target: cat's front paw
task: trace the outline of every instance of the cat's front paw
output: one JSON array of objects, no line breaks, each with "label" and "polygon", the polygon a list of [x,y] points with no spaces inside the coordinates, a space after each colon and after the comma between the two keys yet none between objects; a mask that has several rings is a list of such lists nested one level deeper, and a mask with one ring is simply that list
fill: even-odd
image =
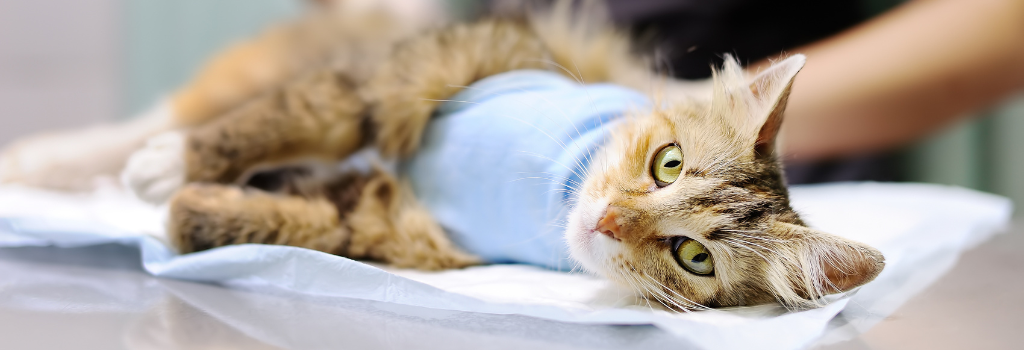
[{"label": "cat's front paw", "polygon": [[185,151],[187,136],[184,132],[173,131],[157,135],[147,141],[146,146],[131,155],[121,176],[122,182],[138,197],[148,202],[157,204],[165,202],[180,188],[184,185],[186,178],[186,172]]}]

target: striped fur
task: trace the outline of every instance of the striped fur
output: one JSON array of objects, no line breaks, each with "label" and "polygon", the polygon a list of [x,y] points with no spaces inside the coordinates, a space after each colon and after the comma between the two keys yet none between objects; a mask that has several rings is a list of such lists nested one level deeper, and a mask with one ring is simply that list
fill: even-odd
[{"label": "striped fur", "polygon": [[[565,0],[549,12],[519,21],[494,19],[433,30],[377,52],[388,52],[386,59],[339,66],[325,67],[189,132],[185,155],[188,182],[216,182],[222,185],[187,185],[172,201],[171,235],[181,251],[191,251],[244,242],[297,245],[356,258],[374,259],[402,266],[434,269],[466,266],[478,261],[455,248],[407,190],[386,174],[376,172],[361,179],[312,186],[312,192],[271,194],[233,189],[228,184],[260,165],[314,156],[343,159],[362,146],[376,146],[385,156],[400,157],[415,153],[424,126],[439,103],[478,79],[511,70],[529,68],[551,69],[585,82],[610,81],[651,93],[659,103],[652,112],[630,114],[595,158],[582,186],[575,189],[576,201],[565,232],[573,256],[586,269],[635,289],[640,294],[674,310],[779,302],[790,307],[817,307],[825,294],[850,290],[873,279],[883,268],[883,256],[871,247],[807,228],[792,208],[774,147],[792,82],[803,63],[803,56],[792,57],[751,78],[731,58],[715,74],[712,84],[677,82],[651,72],[643,59],[632,56],[627,37],[586,15],[575,14]],[[688,273],[674,259],[668,241],[681,235],[702,242],[714,255],[715,273],[707,277]],[[651,176],[652,158],[664,145],[677,144],[683,152],[684,174],[673,184],[659,188]],[[624,234],[620,241],[595,233],[597,223],[609,210],[618,213],[615,221]]]},{"label": "striped fur", "polygon": [[[570,218],[566,235],[572,251],[584,268],[637,289],[642,294],[671,309],[695,309],[776,302],[795,308],[820,306],[823,295],[849,290],[873,279],[883,269],[883,256],[872,247],[807,228],[789,204],[782,168],[773,149],[793,79],[804,63],[800,55],[785,60],[750,79],[733,59],[727,58],[725,66],[715,72],[712,98],[664,105],[650,113],[633,115],[629,123],[623,123],[596,158],[596,163],[578,191],[578,202]],[[673,237],[687,237],[703,243],[714,258],[714,275],[697,275],[686,271],[675,260],[669,243]],[[674,144],[683,152],[683,175],[671,185],[659,188],[651,175],[652,158],[662,148]],[[614,211],[622,234],[614,239],[594,232],[597,222],[609,211]]]}]

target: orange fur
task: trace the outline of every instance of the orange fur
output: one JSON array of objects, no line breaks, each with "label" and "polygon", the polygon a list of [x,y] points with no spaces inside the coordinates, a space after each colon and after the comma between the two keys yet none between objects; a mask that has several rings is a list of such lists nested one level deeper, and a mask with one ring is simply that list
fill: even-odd
[{"label": "orange fur", "polygon": [[185,154],[186,164],[186,180],[191,181],[215,181],[223,183],[233,182],[250,169],[263,164],[284,162],[300,158],[316,157],[329,160],[335,160],[347,156],[361,147],[366,136],[363,132],[365,103],[358,97],[353,86],[330,69],[311,74],[257,100],[253,101],[212,122],[197,128],[190,133]]},{"label": "orange fur", "polygon": [[312,65],[323,65],[335,43],[329,38],[332,19],[320,14],[310,14],[303,18],[272,28],[254,39],[234,44],[210,60],[187,85],[181,88],[171,99],[176,119],[181,125],[198,125],[209,121],[248,100],[293,78]]}]

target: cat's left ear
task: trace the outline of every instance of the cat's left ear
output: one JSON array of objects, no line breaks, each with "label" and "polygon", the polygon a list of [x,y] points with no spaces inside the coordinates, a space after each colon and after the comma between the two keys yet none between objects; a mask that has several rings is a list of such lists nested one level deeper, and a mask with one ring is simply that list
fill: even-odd
[{"label": "cat's left ear", "polygon": [[755,151],[758,157],[768,157],[775,151],[776,139],[782,124],[783,116],[794,79],[804,65],[806,60],[805,56],[798,54],[789,57],[775,64],[753,77],[749,84],[750,89],[756,99],[758,105],[753,110],[756,117],[763,118],[755,144]]},{"label": "cat's left ear", "polygon": [[848,291],[873,280],[884,268],[884,256],[876,249],[865,244],[803,226],[777,222],[772,226],[777,236],[783,237],[796,243],[795,260],[800,262],[803,277],[795,288],[805,297],[815,298],[828,294]]}]

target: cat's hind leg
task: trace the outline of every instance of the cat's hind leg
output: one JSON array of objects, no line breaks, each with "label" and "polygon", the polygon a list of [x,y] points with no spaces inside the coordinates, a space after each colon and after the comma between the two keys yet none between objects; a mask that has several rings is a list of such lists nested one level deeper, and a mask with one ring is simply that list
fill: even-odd
[{"label": "cat's hind leg", "polygon": [[172,200],[168,231],[169,240],[182,254],[231,244],[258,243],[297,246],[353,258],[380,261],[398,267],[431,270],[462,267],[480,263],[479,259],[462,251],[454,245],[427,211],[417,204],[410,191],[382,171],[369,174],[350,174],[325,184],[301,188],[296,195],[274,194],[256,190],[213,184],[188,184]]},{"label": "cat's hind leg", "polygon": [[257,243],[297,246],[335,254],[339,254],[350,236],[346,228],[340,224],[336,210],[332,203],[324,199],[308,199],[300,197],[267,193],[257,190],[245,190],[239,187],[211,184],[189,184],[178,192],[171,203],[168,232],[168,240],[181,253],[195,252],[232,244]]},{"label": "cat's hind leg", "polygon": [[0,183],[13,183],[60,190],[85,191],[94,189],[96,184],[106,179],[115,179],[131,153],[140,148],[149,137],[176,128],[172,107],[167,103],[162,103],[140,117],[124,122],[81,129],[46,132],[19,139],[0,150]]},{"label": "cat's hind leg", "polygon": [[354,200],[350,211],[344,215],[344,220],[352,233],[346,254],[352,258],[382,261],[396,267],[432,270],[463,267],[482,263],[479,258],[464,252],[453,243],[442,228],[425,208],[418,203],[409,187],[400,183],[393,176],[381,171],[375,171],[365,178],[365,182],[358,188],[348,188],[359,197]]}]

